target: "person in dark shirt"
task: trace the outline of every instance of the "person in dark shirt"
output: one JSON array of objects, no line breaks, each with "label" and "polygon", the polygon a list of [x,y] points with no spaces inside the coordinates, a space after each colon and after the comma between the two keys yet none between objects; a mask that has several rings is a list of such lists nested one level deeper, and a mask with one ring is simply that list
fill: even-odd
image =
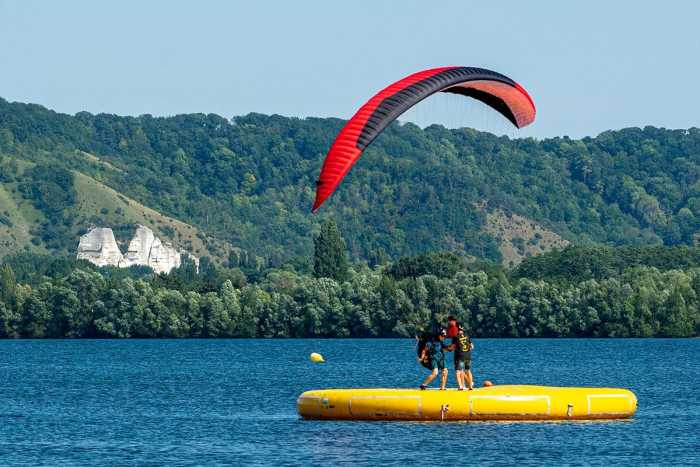
[{"label": "person in dark shirt", "polygon": [[420,390],[425,390],[430,383],[441,373],[441,380],[440,389],[445,391],[448,373],[445,363],[445,357],[444,352],[445,346],[444,342],[446,335],[445,330],[440,330],[437,335],[433,338],[423,350],[422,354],[418,357],[419,362],[427,362],[431,373],[423,382],[420,386]]},{"label": "person in dark shirt", "polygon": [[453,338],[446,350],[454,352],[454,362],[455,372],[459,390],[465,390],[466,385],[469,390],[473,390],[473,376],[471,370],[471,350],[475,347],[469,336],[465,332],[464,326],[459,325],[457,333]]}]

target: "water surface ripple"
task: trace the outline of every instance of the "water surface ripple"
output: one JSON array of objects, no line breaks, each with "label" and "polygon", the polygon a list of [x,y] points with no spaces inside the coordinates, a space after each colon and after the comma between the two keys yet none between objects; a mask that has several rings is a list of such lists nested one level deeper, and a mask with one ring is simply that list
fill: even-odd
[{"label": "water surface ripple", "polygon": [[[352,340],[68,340],[0,341],[0,465],[136,464],[141,465],[379,465],[433,464],[566,465],[700,465],[700,402],[696,391],[700,375],[700,339],[603,340],[581,339],[475,339],[474,370],[477,384],[488,378],[498,383],[625,387],[633,390],[639,398],[639,410],[632,421],[559,423],[418,423],[302,421],[297,417],[295,399],[303,390],[328,387],[415,387],[426,372],[415,363],[412,341],[400,339]],[[327,364],[312,364],[307,360],[312,350],[324,354]]]}]

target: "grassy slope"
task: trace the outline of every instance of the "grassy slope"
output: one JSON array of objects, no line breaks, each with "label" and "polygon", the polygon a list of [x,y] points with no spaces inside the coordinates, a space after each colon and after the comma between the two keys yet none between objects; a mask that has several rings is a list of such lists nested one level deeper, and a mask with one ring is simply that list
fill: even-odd
[{"label": "grassy slope", "polygon": [[497,239],[502,257],[502,265],[507,268],[515,267],[527,257],[566,247],[570,242],[554,232],[547,229],[530,219],[513,213],[507,214],[501,210],[495,209],[487,214],[487,219],[485,231]]},{"label": "grassy slope", "polygon": [[[126,224],[141,224],[151,228],[163,241],[170,241],[179,248],[190,251],[197,256],[208,255],[218,258],[227,258],[231,245],[202,235],[195,227],[164,215],[129,198],[122,195],[113,189],[81,173],[76,173],[75,186],[78,193],[78,224],[88,227],[95,218],[99,218],[103,225],[113,227]],[[133,229],[123,235],[117,235],[120,240],[128,241],[133,233]],[[105,208],[106,214],[101,213]]]},{"label": "grassy slope", "polygon": [[[195,227],[164,215],[133,200],[122,195],[115,190],[84,174],[75,171],[75,188],[78,194],[77,207],[73,214],[75,219],[75,248],[79,242],[79,234],[94,226],[104,226],[114,228],[117,239],[125,252],[136,225],[141,224],[150,228],[164,241],[170,241],[178,248],[192,252],[196,256],[208,255],[218,262],[225,261],[228,257],[229,251],[235,250],[230,244],[203,235]],[[0,219],[6,219],[10,222],[0,223],[0,257],[26,250],[37,252],[47,252],[43,246],[32,244],[30,231],[46,220],[43,214],[34,208],[29,201],[25,200],[17,190],[18,182],[0,184]],[[32,166],[31,162],[17,160],[20,172]]]},{"label": "grassy slope", "polygon": [[4,185],[0,185],[0,214],[4,222],[0,223],[0,252],[15,252],[24,250],[25,246],[31,249],[29,229],[31,224],[25,217],[21,211],[20,207],[15,201],[10,191],[10,187]]},{"label": "grassy slope", "polygon": [[[0,257],[10,253],[29,251],[40,253],[46,253],[46,249],[41,245],[35,245],[31,243],[32,236],[30,232],[32,228],[45,220],[43,214],[35,208],[17,192],[18,183],[0,183],[0,215],[4,215],[9,220],[11,225],[0,224]],[[21,160],[16,160],[18,168],[21,172],[35,164]]]}]

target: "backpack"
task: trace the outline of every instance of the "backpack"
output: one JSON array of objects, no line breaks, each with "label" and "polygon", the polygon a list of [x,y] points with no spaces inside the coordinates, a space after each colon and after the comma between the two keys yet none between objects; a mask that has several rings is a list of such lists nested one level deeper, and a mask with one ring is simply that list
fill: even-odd
[{"label": "backpack", "polygon": [[417,355],[420,358],[423,352],[423,351],[431,340],[431,334],[427,332],[423,331],[416,336],[417,343],[416,347]]}]

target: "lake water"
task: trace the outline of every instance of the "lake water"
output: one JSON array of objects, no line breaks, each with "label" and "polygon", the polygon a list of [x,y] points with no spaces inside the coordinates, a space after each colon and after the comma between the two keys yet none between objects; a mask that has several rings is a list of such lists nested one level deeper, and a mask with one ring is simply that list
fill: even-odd
[{"label": "lake water", "polygon": [[[0,341],[0,465],[128,464],[341,465],[471,464],[530,465],[548,464],[700,465],[700,340],[547,340],[475,339],[474,372],[478,386],[487,378],[498,384],[510,383],[631,388],[639,398],[639,410],[632,421],[597,422],[521,423],[416,423],[303,421],[297,417],[295,401],[303,390],[328,387],[416,387],[427,372],[416,364],[411,340],[278,340]],[[307,360],[309,352],[322,352],[328,363],[314,365]]]}]

